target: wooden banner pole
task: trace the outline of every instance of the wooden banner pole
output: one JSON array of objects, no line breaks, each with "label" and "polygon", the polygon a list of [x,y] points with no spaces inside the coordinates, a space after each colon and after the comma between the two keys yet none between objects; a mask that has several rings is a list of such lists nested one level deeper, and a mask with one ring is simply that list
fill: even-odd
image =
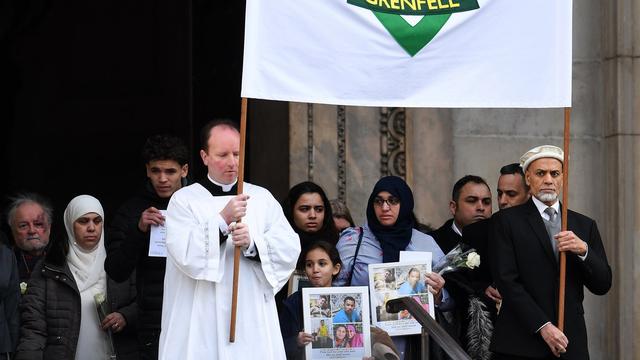
[{"label": "wooden banner pole", "polygon": [[[571,108],[567,107],[564,110],[564,148],[562,202],[562,220],[561,227],[562,231],[567,231],[567,211],[569,204],[568,200],[569,188],[569,167],[570,133],[570,128]],[[559,257],[560,272],[559,277],[558,315],[558,328],[562,331],[564,331],[565,290],[566,274],[566,256],[565,252],[560,252]]]},{"label": "wooden banner pole", "polygon": [[[244,168],[245,158],[246,124],[247,110],[247,98],[242,97],[241,102],[240,136],[239,162],[238,169],[237,190],[239,195],[243,193]],[[239,266],[241,251],[241,247],[235,247],[234,252],[233,284],[232,297],[229,341],[234,344],[235,340],[236,317],[237,311],[238,285],[239,271]]]}]

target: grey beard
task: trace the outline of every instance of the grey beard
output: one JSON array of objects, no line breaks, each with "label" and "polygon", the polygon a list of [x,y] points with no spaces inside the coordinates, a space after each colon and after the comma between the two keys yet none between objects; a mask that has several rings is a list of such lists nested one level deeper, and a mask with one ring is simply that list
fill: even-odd
[{"label": "grey beard", "polygon": [[556,193],[540,192],[535,196],[542,202],[553,202],[557,200],[558,196],[558,194]]},{"label": "grey beard", "polygon": [[31,252],[38,252],[45,249],[49,241],[45,241],[47,242],[41,240],[40,236],[31,236],[33,237],[28,237],[24,243],[22,244],[23,246],[22,250],[24,251]]}]

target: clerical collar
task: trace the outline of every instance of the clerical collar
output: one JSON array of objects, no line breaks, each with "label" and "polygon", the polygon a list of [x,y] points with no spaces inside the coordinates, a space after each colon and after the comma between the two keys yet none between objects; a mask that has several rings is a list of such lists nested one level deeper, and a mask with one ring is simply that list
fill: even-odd
[{"label": "clerical collar", "polygon": [[207,178],[214,184],[221,187],[223,192],[229,192],[234,186],[237,182],[237,178],[230,184],[223,184],[218,182],[214,180],[207,174]]},{"label": "clerical collar", "polygon": [[207,174],[207,178],[202,178],[197,182],[201,185],[206,189],[214,196],[237,195],[237,180],[230,184],[221,184],[211,179]]}]

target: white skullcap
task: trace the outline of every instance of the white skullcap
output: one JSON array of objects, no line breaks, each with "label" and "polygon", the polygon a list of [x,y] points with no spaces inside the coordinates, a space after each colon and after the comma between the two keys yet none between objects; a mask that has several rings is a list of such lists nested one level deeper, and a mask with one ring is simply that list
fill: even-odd
[{"label": "white skullcap", "polygon": [[564,161],[564,153],[562,149],[556,146],[552,145],[542,145],[534,148],[526,152],[520,159],[520,165],[522,168],[523,172],[525,172],[530,164],[534,161],[541,158],[553,158],[559,160],[562,164]]}]

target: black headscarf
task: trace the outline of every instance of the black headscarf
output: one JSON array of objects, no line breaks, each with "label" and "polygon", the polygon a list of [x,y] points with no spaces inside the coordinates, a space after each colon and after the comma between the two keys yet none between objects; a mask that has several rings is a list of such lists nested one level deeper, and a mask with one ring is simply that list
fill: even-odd
[{"label": "black headscarf", "polygon": [[[414,225],[413,213],[414,203],[413,195],[411,190],[404,180],[396,176],[388,176],[380,179],[376,184],[369,198],[367,208],[367,218],[369,227],[381,245],[383,254],[383,262],[395,262],[399,261],[399,252],[405,250],[411,240],[412,232]],[[375,214],[374,207],[374,200],[381,191],[387,191],[392,195],[400,199],[400,210],[395,224],[391,226],[385,226],[381,224]]]}]

